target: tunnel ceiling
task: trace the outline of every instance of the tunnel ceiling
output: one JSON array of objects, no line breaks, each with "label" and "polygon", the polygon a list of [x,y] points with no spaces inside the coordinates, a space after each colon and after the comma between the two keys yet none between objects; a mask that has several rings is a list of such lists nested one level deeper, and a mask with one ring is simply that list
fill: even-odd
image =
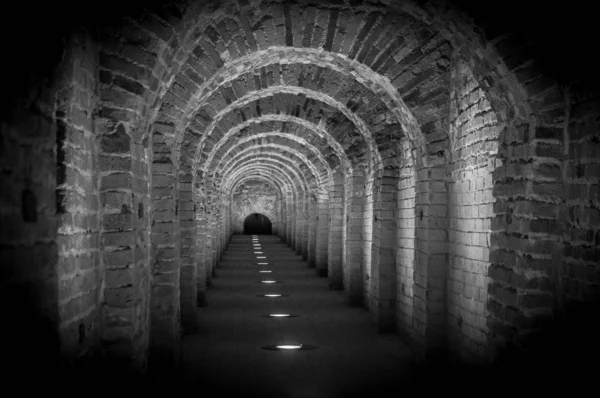
[{"label": "tunnel ceiling", "polygon": [[[150,116],[140,129],[151,133],[155,162],[167,157],[193,179],[200,176],[205,188],[232,189],[240,175],[259,171],[296,193],[303,191],[326,192],[336,171],[348,175],[358,169],[374,172],[397,165],[401,157],[420,153],[420,159],[444,157],[448,141],[447,124],[450,73],[451,35],[439,29],[436,22],[410,1],[391,2],[322,1],[316,2],[240,1],[184,2],[157,7],[121,24],[118,29],[104,29],[100,63],[101,69],[100,76],[106,90],[105,101],[135,109],[135,94],[146,101],[137,110]],[[401,154],[400,142],[408,139],[410,150]],[[117,65],[124,75],[114,74]]]},{"label": "tunnel ceiling", "polygon": [[100,98],[104,108],[97,120],[99,134],[112,134],[122,128],[137,142],[150,138],[153,163],[172,162],[179,174],[204,192],[230,192],[240,177],[251,172],[267,175],[295,196],[330,192],[335,176],[349,176],[356,172],[372,174],[395,168],[406,158],[414,159],[415,167],[444,163],[451,155],[449,128],[452,77],[450,66],[454,59],[464,60],[503,124],[507,118],[521,124],[530,112],[517,77],[507,72],[500,53],[488,43],[470,18],[446,1],[365,1],[343,0],[317,1],[202,1],[183,0],[167,2],[150,2],[129,16],[100,26],[100,51],[99,56]]}]

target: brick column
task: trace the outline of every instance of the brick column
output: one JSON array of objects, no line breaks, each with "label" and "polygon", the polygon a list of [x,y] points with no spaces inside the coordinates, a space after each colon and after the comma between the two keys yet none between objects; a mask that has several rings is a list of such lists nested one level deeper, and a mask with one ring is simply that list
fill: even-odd
[{"label": "brick column", "polygon": [[336,171],[334,175],[334,183],[333,190],[330,196],[329,205],[328,258],[328,274],[330,281],[330,286],[335,289],[338,290],[343,288],[343,275],[342,262],[343,246],[342,237],[344,218],[344,178],[342,172]]},{"label": "brick column", "polygon": [[212,236],[214,232],[212,218],[213,218],[210,200],[207,200],[205,210],[205,219],[206,231],[204,249],[204,253],[206,272],[206,282],[207,286],[212,286],[213,266],[213,260],[214,256],[213,251],[213,240]]},{"label": "brick column", "polygon": [[197,303],[197,270],[197,266],[195,260],[195,251],[194,247],[196,243],[195,234],[196,234],[195,223],[195,206],[192,195],[192,174],[179,174],[179,205],[178,207],[181,232],[181,273],[180,284],[181,292],[180,299],[182,323],[182,328],[185,333],[194,333],[198,330]]},{"label": "brick column", "polygon": [[197,306],[202,308],[206,303],[206,291],[208,276],[208,269],[206,261],[205,250],[207,239],[207,220],[205,208],[205,200],[199,192],[200,184],[196,183],[195,210],[196,239],[195,248],[195,262],[197,269]]},{"label": "brick column", "polygon": [[448,201],[447,185],[445,181],[445,165],[444,158],[426,158],[428,167],[421,167],[416,174],[416,226],[414,290],[414,326],[424,351],[425,358],[432,357],[446,349],[446,309],[445,305],[447,274],[447,233],[448,223],[446,214]]},{"label": "brick column", "polygon": [[293,237],[292,230],[293,222],[292,224],[293,216],[293,193],[288,191],[286,201],[286,212],[284,216],[286,220],[286,244],[290,247],[292,247]]},{"label": "brick column", "polygon": [[329,223],[329,201],[327,193],[320,193],[318,200],[318,212],[316,242],[316,265],[317,275],[321,277],[326,277],[328,269],[328,245]]},{"label": "brick column", "polygon": [[378,332],[390,332],[395,331],[395,311],[397,278],[396,271],[396,218],[398,175],[398,170],[394,168],[387,168],[378,172],[373,185],[374,205],[373,226],[372,261],[373,292],[376,301],[375,312]]},{"label": "brick column", "polygon": [[308,260],[308,242],[309,236],[308,238],[309,230],[309,213],[308,215],[309,207],[309,198],[310,194],[307,194],[307,198],[303,201],[302,214],[302,229],[301,233],[302,247],[301,253],[303,262]]},{"label": "brick column", "polygon": [[289,236],[290,240],[288,244],[292,250],[295,250],[297,234],[296,236],[296,213],[297,215],[296,206],[297,205],[296,200],[297,200],[296,195],[293,195],[291,200],[290,207],[290,211],[288,215],[288,219],[290,220]]},{"label": "brick column", "polygon": [[316,262],[317,254],[316,250],[318,217],[318,206],[315,195],[311,195],[310,200],[308,206],[308,239],[307,256],[308,256],[307,262],[309,268],[316,268]]},{"label": "brick column", "polygon": [[155,133],[155,151],[152,167],[152,197],[151,224],[152,241],[151,250],[152,288],[151,296],[150,365],[153,372],[160,373],[178,366],[181,352],[180,347],[181,332],[180,325],[180,245],[178,208],[178,183],[176,167],[168,153],[158,151],[166,148],[157,142]]},{"label": "brick column", "polygon": [[350,305],[355,306],[361,306],[363,302],[363,291],[362,268],[363,253],[361,243],[363,238],[362,234],[364,213],[364,205],[365,201],[364,192],[364,175],[362,170],[354,170],[353,175],[347,176],[346,216],[347,220],[346,229],[346,256],[344,269],[346,274],[345,281],[345,287],[349,300]]},{"label": "brick column", "polygon": [[303,212],[304,204],[304,200],[298,200],[298,203],[296,203],[296,218],[295,216],[296,223],[296,236],[295,249],[297,254],[302,254],[303,241],[302,237],[304,226],[304,216]]}]

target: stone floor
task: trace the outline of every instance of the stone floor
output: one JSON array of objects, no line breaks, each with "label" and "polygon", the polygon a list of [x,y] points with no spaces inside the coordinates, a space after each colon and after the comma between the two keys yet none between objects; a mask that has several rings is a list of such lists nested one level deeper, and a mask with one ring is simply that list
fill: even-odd
[{"label": "stone floor", "polygon": [[[238,235],[233,237],[219,267],[208,296],[208,306],[198,310],[202,328],[198,334],[183,337],[183,369],[179,385],[202,391],[201,396],[226,397],[230,396],[259,397],[337,397],[398,396],[398,386],[408,376],[412,355],[409,348],[394,335],[382,335],[377,333],[367,311],[361,308],[349,307],[344,292],[329,290],[326,278],[318,278],[314,269],[308,268],[305,261],[275,236],[258,236],[262,251],[269,265],[257,265],[250,235]],[[313,351],[268,351],[260,347],[275,344],[307,344],[317,346]],[[280,312],[300,315],[294,318],[281,319],[265,318],[260,315]],[[277,298],[256,297],[266,293],[282,293],[290,296]],[[276,280],[282,283],[270,284],[256,283],[266,279]],[[272,273],[259,273],[259,269],[271,269]]]}]

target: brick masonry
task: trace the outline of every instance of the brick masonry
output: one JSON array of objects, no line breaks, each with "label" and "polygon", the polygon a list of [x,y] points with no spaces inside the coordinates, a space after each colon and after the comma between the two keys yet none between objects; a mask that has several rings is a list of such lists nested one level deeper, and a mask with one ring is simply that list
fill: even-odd
[{"label": "brick masonry", "polygon": [[379,331],[396,333],[412,342],[420,359],[448,353],[469,362],[490,362],[508,348],[529,349],[533,340],[573,313],[573,307],[599,299],[600,230],[599,193],[600,182],[599,105],[597,94],[582,84],[563,85],[541,72],[533,60],[510,35],[486,37],[463,12],[434,1],[360,2],[349,1],[293,2],[249,1],[187,2],[130,15],[115,26],[101,26],[72,34],[51,83],[36,87],[2,124],[2,230],[3,286],[37,291],[31,307],[58,337],[59,354],[70,362],[98,356],[135,372],[178,368],[181,334],[198,332],[197,308],[210,301],[209,289],[218,273],[220,258],[232,234],[242,232],[244,217],[256,212],[268,216],[277,234],[337,289],[345,289],[350,304],[368,308]]}]

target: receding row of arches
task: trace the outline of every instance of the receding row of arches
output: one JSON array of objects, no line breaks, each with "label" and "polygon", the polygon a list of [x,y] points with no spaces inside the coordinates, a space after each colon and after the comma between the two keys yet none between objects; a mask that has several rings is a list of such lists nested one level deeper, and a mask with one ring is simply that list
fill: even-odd
[{"label": "receding row of arches", "polygon": [[7,272],[13,284],[34,284],[61,337],[61,354],[72,359],[96,352],[140,370],[150,362],[177,362],[182,334],[198,332],[198,303],[204,303],[231,235],[239,233],[278,235],[334,286],[345,291],[350,304],[368,308],[379,331],[393,331],[411,341],[424,358],[446,350],[468,361],[488,360],[507,347],[519,347],[570,301],[595,298],[598,245],[597,113],[590,95],[575,94],[543,75],[510,36],[487,37],[464,12],[436,1],[239,1],[201,2],[182,0],[122,18],[121,25],[84,27],[71,33],[52,84],[21,111],[29,117],[3,125],[3,152],[17,166],[4,162],[7,178],[6,258],[27,258],[35,270]]}]

